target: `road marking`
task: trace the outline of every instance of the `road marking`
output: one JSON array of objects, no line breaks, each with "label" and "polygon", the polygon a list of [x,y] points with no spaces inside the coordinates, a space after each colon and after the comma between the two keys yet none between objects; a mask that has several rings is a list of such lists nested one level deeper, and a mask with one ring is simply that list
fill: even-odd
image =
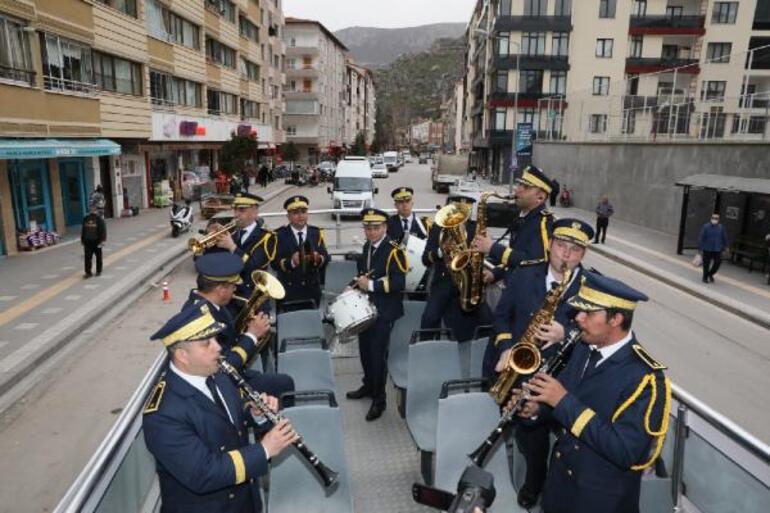
[{"label": "road marking", "polygon": [[5,302],[14,300],[18,296],[0,296],[0,301]]},{"label": "road marking", "polygon": [[[28,312],[69,288],[83,279],[80,273],[76,273],[59,281],[53,285],[35,294],[29,298],[0,313],[0,327]],[[104,266],[106,267],[129,255],[143,249],[149,245],[169,236],[165,230],[151,237],[145,238],[140,241],[112,254],[104,260]],[[66,296],[66,300],[74,301],[80,299],[80,296]],[[75,269],[75,267],[63,267],[60,269]]]},{"label": "road marking", "polygon": [[94,290],[102,286],[100,284],[96,284],[92,283],[90,284],[85,284],[83,288],[87,290]]},{"label": "road marking", "polygon": [[33,290],[38,288],[41,286],[38,284],[27,284],[20,287],[21,290]]},{"label": "road marking", "polygon": [[38,323],[22,323],[17,325],[14,329],[22,331],[28,331],[33,329],[38,326]]},{"label": "road marking", "polygon": [[71,301],[76,301],[80,299],[82,297],[79,295],[69,295],[64,297],[64,300]]},{"label": "road marking", "polygon": [[58,278],[60,276],[57,274],[46,274],[48,275],[44,275],[40,278],[44,279],[48,279],[46,280]]},{"label": "road marking", "polygon": [[47,315],[57,314],[58,313],[62,311],[64,309],[61,307],[50,307],[52,308],[47,308],[42,310],[41,313]]}]

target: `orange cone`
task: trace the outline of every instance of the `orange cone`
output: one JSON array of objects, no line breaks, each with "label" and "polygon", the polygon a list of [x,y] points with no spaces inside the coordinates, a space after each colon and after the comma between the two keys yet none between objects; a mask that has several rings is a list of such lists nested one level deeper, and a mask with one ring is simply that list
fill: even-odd
[{"label": "orange cone", "polygon": [[171,301],[171,294],[168,286],[168,282],[164,281],[162,285],[162,299],[164,303],[170,303]]}]

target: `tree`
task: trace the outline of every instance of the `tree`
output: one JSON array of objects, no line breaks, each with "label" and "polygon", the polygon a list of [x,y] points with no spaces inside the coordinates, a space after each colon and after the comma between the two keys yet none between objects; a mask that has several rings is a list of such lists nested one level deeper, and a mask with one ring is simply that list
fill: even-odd
[{"label": "tree", "polygon": [[242,173],[250,161],[256,161],[258,147],[258,143],[256,137],[251,135],[239,135],[233,134],[231,140],[226,142],[219,151],[219,170],[229,177]]},{"label": "tree", "polygon": [[355,140],[349,151],[349,154],[355,156],[366,156],[367,153],[365,136],[363,132],[359,132],[356,136]]},{"label": "tree", "polygon": [[293,141],[289,141],[289,142],[281,146],[281,154],[284,161],[291,163],[291,167],[293,170],[293,165],[295,161],[299,159],[299,151]]}]

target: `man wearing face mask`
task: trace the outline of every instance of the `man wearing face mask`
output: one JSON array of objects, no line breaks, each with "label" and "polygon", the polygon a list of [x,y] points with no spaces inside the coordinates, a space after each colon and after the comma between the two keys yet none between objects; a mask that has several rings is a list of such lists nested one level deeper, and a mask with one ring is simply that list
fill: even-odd
[{"label": "man wearing face mask", "polygon": [[720,218],[719,214],[715,213],[711,217],[710,222],[704,224],[701,229],[699,237],[699,248],[702,253],[702,267],[703,271],[702,280],[705,283],[714,283],[714,276],[721,266],[722,254],[728,243],[725,227],[720,224]]}]

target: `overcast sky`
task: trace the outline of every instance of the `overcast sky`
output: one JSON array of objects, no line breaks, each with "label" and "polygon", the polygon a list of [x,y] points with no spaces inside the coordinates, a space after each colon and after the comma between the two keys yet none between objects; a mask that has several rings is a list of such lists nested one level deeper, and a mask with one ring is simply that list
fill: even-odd
[{"label": "overcast sky", "polygon": [[334,31],[352,26],[362,26],[391,28],[408,27],[443,22],[468,22],[477,0],[283,0],[283,13],[287,16],[317,20],[324,24],[329,30]]}]

